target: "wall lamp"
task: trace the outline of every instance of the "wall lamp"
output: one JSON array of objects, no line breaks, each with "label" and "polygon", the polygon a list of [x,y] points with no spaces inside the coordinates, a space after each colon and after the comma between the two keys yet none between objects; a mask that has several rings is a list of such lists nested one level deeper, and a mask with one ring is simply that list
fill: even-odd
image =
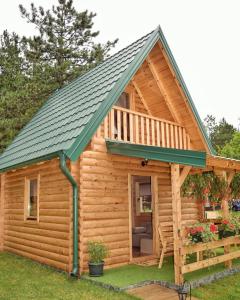
[{"label": "wall lamp", "polygon": [[148,165],[149,160],[145,158],[141,163],[141,164],[143,167]]}]

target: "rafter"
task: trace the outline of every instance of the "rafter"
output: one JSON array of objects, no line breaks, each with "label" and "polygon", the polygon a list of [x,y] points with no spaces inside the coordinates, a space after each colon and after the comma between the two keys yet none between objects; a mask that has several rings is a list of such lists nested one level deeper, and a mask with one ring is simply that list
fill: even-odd
[{"label": "rafter", "polygon": [[145,107],[149,115],[153,115],[152,114],[147,104],[147,103],[144,98],[141,91],[138,86],[135,80],[133,79],[132,78],[131,83],[132,83],[134,87],[137,92],[137,93]]},{"label": "rafter", "polygon": [[160,77],[160,76],[156,70],[154,65],[149,55],[146,59],[148,66],[152,74],[163,97],[171,114],[172,114],[174,121],[180,124],[180,119],[179,121],[178,115],[175,109],[172,104],[170,97],[169,97]]}]

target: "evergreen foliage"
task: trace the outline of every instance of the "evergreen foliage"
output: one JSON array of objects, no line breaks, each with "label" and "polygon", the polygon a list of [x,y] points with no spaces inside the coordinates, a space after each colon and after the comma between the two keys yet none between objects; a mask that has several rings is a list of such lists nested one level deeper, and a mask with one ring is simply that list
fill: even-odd
[{"label": "evergreen foliage", "polygon": [[28,122],[53,91],[60,88],[82,74],[103,61],[109,55],[109,51],[115,46],[118,40],[108,41],[104,44],[95,42],[100,32],[93,30],[93,20],[96,14],[87,10],[81,12],[77,11],[73,4],[73,0],[58,0],[58,4],[47,10],[42,7],[36,7],[32,2],[30,12],[23,5],[19,5],[21,16],[36,28],[36,34],[31,37],[21,37],[16,34],[5,31],[0,35],[0,151],[1,153],[12,140],[23,126]]}]

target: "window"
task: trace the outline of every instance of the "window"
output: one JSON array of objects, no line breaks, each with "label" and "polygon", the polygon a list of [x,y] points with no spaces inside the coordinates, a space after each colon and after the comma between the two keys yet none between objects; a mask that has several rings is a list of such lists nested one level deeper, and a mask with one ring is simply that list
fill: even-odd
[{"label": "window", "polygon": [[139,187],[140,201],[140,212],[143,213],[147,213],[152,212],[152,204],[151,187],[151,183],[140,183]]},{"label": "window", "polygon": [[130,103],[129,94],[125,92],[123,92],[119,98],[115,105],[126,109],[130,109]]},{"label": "window", "polygon": [[25,219],[28,220],[37,220],[38,218],[38,212],[39,192],[39,177],[35,177],[37,178],[26,178],[25,185],[25,198],[26,204],[25,215]]}]

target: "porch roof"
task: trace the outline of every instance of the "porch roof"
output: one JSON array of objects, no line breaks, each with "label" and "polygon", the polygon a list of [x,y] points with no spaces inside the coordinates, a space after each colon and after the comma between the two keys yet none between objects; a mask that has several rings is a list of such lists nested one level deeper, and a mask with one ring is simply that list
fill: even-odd
[{"label": "porch roof", "polygon": [[207,155],[206,164],[207,167],[211,167],[220,169],[231,170],[240,171],[240,160],[233,159],[229,158],[221,157],[222,156]]},{"label": "porch roof", "polygon": [[155,146],[142,145],[123,142],[106,139],[106,143],[108,151],[114,154],[141,158],[144,159],[156,160],[160,161],[169,162],[198,167],[206,167],[206,153],[204,152],[189,150],[182,150],[178,149],[166,148]]}]

